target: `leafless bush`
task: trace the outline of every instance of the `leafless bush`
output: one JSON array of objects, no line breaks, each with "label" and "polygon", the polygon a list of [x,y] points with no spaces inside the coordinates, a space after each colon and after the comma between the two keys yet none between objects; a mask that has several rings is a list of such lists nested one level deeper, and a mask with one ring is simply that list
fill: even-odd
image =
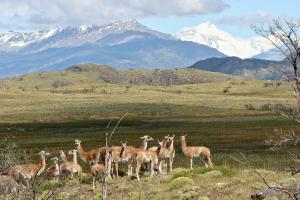
[{"label": "leafless bush", "polygon": [[18,163],[19,163],[23,156],[22,156],[19,154],[21,153],[16,151],[16,145],[13,143],[11,143],[7,140],[9,139],[4,139],[0,144],[0,174],[6,174],[9,168],[10,167]]},{"label": "leafless bush", "polygon": [[270,146],[271,150],[277,150],[284,147],[288,147],[290,146],[295,147],[300,146],[300,136],[294,132],[294,130],[285,131],[281,129],[275,129],[274,131],[274,135],[272,135],[269,139],[265,140],[265,143]]}]

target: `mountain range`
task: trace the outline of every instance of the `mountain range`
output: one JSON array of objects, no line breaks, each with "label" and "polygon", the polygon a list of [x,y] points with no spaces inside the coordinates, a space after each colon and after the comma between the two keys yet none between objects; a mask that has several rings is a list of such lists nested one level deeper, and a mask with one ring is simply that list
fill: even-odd
[{"label": "mountain range", "polygon": [[119,68],[146,68],[150,69],[161,68],[167,68],[181,66],[188,66],[199,60],[205,59],[211,57],[224,57],[225,55],[217,50],[208,46],[188,41],[182,41],[170,35],[155,31],[141,24],[135,20],[121,21],[99,26],[93,25],[91,26],[69,27],[29,33],[10,32],[0,35],[0,77],[13,76],[31,72],[63,69],[71,65],[85,63],[96,63],[107,64]]},{"label": "mountain range", "polygon": [[269,71],[274,70],[273,65],[278,71],[278,66],[286,66],[287,62],[275,61],[271,60],[280,60],[284,58],[276,51],[262,37],[244,38],[236,37],[220,29],[211,22],[204,23],[191,28],[185,28],[172,36],[164,33],[153,30],[141,24],[135,20],[119,21],[103,25],[94,25],[73,27],[69,26],[45,31],[32,32],[24,33],[11,31],[0,35],[0,78],[19,75],[27,73],[54,70],[60,70],[76,64],[93,63],[104,64],[109,65],[118,69],[137,68],[144,69],[165,69],[169,68],[190,66],[211,71],[216,71],[236,75],[243,75],[248,77],[261,79],[278,77],[278,73]]}]

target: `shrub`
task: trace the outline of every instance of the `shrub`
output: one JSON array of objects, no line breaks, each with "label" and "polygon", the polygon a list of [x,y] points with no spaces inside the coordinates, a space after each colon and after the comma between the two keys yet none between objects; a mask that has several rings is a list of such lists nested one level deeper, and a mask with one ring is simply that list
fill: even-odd
[{"label": "shrub", "polygon": [[65,183],[64,181],[54,180],[48,180],[50,181],[46,181],[41,184],[41,186],[40,186],[42,190],[49,190],[51,191],[57,188],[62,187],[66,184]]},{"label": "shrub", "polygon": [[188,185],[192,186],[193,184],[193,180],[191,178],[185,177],[177,177],[179,178],[175,178],[172,182],[171,180],[170,187],[170,189],[173,190],[175,190],[183,187]]},{"label": "shrub", "polygon": [[255,110],[255,107],[251,104],[245,104],[245,108],[248,110]]},{"label": "shrub", "polygon": [[260,110],[265,111],[271,111],[272,109],[272,105],[268,103],[267,104],[263,104],[260,109]]},{"label": "shrub", "polygon": [[207,172],[203,174],[203,176],[208,177],[220,177],[224,174],[220,171],[218,170],[213,170],[208,172]]},{"label": "shrub", "polygon": [[69,81],[64,79],[58,79],[54,81],[51,85],[53,88],[57,88],[66,86],[71,85],[73,84]]},{"label": "shrub", "polygon": [[229,87],[225,87],[223,90],[223,93],[228,93],[230,88],[231,88],[231,86],[227,86]]},{"label": "shrub", "polygon": [[188,177],[192,176],[191,170],[190,169],[182,168],[177,168],[173,170],[172,173],[173,178],[182,177]]},{"label": "shrub", "polygon": [[[213,171],[217,171],[223,175],[221,176],[230,176],[234,175],[235,171],[231,168],[225,167],[217,167],[213,168],[196,168],[194,171],[195,174],[206,174],[210,175],[209,173]],[[212,172],[215,173],[217,172]]]}]

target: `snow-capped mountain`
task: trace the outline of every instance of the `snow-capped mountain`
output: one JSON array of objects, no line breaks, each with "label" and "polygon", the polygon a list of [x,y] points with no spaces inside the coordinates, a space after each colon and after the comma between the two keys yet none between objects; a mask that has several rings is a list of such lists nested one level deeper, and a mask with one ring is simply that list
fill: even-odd
[{"label": "snow-capped mountain", "polygon": [[242,58],[249,58],[262,53],[269,50],[274,47],[264,39],[260,37],[246,38],[242,38],[236,37],[216,27],[217,26],[210,22],[206,22],[193,27],[184,28],[173,36],[177,38],[186,41],[191,41],[210,46],[210,47],[215,48],[221,52],[229,56],[234,56]]},{"label": "snow-capped mountain", "polygon": [[130,30],[133,31],[145,32],[150,33],[164,39],[175,39],[170,35],[162,33],[152,30],[135,20],[131,20],[129,21],[119,21],[103,25],[96,25],[82,26],[76,27],[68,26],[63,28],[53,29],[45,31],[33,32],[25,33],[15,32],[11,31],[0,35],[0,51],[17,51],[26,48],[28,52],[28,50],[33,50],[38,51],[49,48],[72,47],[80,45],[86,43],[92,43],[110,34],[123,33]]},{"label": "snow-capped mountain", "polygon": [[72,27],[66,27],[32,33],[26,33],[10,32],[0,35],[0,77],[13,76],[31,72],[50,70],[59,70],[76,64],[91,63],[106,64],[118,68],[146,68],[150,69],[189,66],[197,61],[211,57],[224,57],[225,55],[217,50],[208,46],[188,41],[181,41],[170,35],[153,30],[141,24],[134,19],[129,21],[120,21],[104,25],[95,25]]}]

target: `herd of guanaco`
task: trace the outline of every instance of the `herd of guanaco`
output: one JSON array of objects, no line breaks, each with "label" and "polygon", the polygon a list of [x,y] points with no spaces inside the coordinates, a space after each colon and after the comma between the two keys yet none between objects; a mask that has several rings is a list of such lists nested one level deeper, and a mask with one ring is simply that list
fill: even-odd
[{"label": "herd of guanaco", "polygon": [[[147,135],[141,137],[142,143],[138,148],[133,146],[127,145],[127,142],[121,142],[121,146],[114,146],[109,149],[109,154],[108,162],[105,162],[106,152],[107,147],[102,147],[87,151],[84,150],[79,139],[75,140],[76,149],[68,151],[68,155],[72,155],[72,160],[68,160],[67,156],[63,150],[60,150],[59,157],[50,158],[53,164],[50,167],[46,168],[46,156],[50,155],[48,152],[44,151],[39,152],[40,162],[36,164],[22,164],[13,166],[9,168],[7,175],[0,175],[0,180],[10,180],[6,182],[8,183],[21,185],[26,188],[34,178],[41,175],[45,171],[46,177],[55,180],[77,177],[81,177],[83,175],[82,168],[78,163],[77,154],[81,160],[90,166],[91,172],[93,179],[93,190],[95,190],[95,185],[97,177],[104,177],[105,163],[108,164],[108,177],[119,177],[118,170],[118,166],[120,162],[126,162],[128,168],[127,175],[132,177],[134,165],[137,180],[140,180],[139,174],[141,169],[148,169],[151,177],[160,174],[164,174],[172,171],[175,154],[174,141],[175,135],[171,136],[165,136],[160,142],[158,139],[158,145],[148,148],[148,142],[155,140],[151,137]],[[187,146],[186,141],[186,135],[180,136],[182,153],[190,160],[190,168],[193,169],[193,158],[202,157],[206,167],[213,167],[209,148],[202,146]]]}]

